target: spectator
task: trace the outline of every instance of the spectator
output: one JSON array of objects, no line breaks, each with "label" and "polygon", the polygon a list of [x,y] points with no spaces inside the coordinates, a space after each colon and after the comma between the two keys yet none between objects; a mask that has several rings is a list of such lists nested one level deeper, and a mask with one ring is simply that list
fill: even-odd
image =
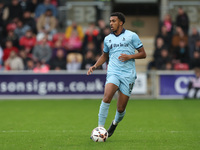
[{"label": "spectator", "polygon": [[83,26],[78,25],[74,20],[71,25],[66,28],[65,33],[65,38],[68,39],[71,37],[74,30],[77,32],[77,38],[78,36],[81,41],[82,41],[84,37],[84,33],[82,27]]},{"label": "spectator", "polygon": [[169,51],[167,49],[163,48],[161,51],[161,56],[156,59],[155,62],[156,69],[161,70],[172,70],[173,69],[172,65],[169,64],[172,64],[172,59],[169,54]]},{"label": "spectator", "polygon": [[51,9],[47,9],[46,12],[39,17],[37,23],[37,31],[41,33],[44,33],[49,35],[52,41],[52,37],[54,33],[55,34],[57,32],[56,29],[57,22],[56,18],[52,15],[52,13]]},{"label": "spectator", "polygon": [[155,60],[161,56],[161,50],[165,47],[163,38],[160,37],[156,39],[156,45],[155,50],[153,55],[154,59]]},{"label": "spectator", "polygon": [[190,56],[191,60],[193,58],[193,54],[195,50],[200,51],[197,49],[200,49],[200,36],[198,31],[197,28],[192,28],[192,33],[189,37],[189,44]]},{"label": "spectator", "polygon": [[14,52],[18,53],[18,48],[14,47],[12,41],[11,40],[7,40],[5,44],[5,47],[3,51],[4,55],[3,53],[3,61],[5,62],[8,58],[10,55],[11,50],[12,51],[16,51]]},{"label": "spectator", "polygon": [[34,73],[45,73],[49,72],[49,68],[48,65],[47,65],[40,61],[38,61],[37,60],[36,65],[33,70]]},{"label": "spectator", "polygon": [[82,42],[81,38],[78,36],[78,34],[77,30],[73,30],[70,37],[66,39],[64,39],[63,43],[65,48],[69,54],[70,51],[71,52],[81,52]]},{"label": "spectator", "polygon": [[90,41],[92,42],[88,42],[86,48],[85,50],[84,48],[83,54],[85,54],[89,51],[93,51],[93,53],[95,57],[99,54],[101,53],[101,49],[99,49],[97,50],[94,42]]},{"label": "spectator", "polygon": [[28,5],[28,9],[26,10],[29,10],[31,12],[31,16],[35,16],[35,12],[36,8],[39,4],[39,1],[41,0],[30,0]]},{"label": "spectator", "polygon": [[50,9],[51,10],[54,17],[57,17],[57,10],[55,6],[51,4],[51,0],[44,0],[44,2],[40,4],[36,7],[35,14],[35,18],[39,18],[40,16],[41,15],[45,13],[47,9]]},{"label": "spectator", "polygon": [[[156,36],[156,39],[157,39],[159,37],[163,39],[165,41],[163,41],[165,46],[168,48],[170,48],[171,44],[171,38],[169,34],[168,35],[167,27],[163,25],[161,28],[161,32]],[[156,41],[158,40],[156,40],[154,40]]]},{"label": "spectator", "polygon": [[19,0],[12,0],[10,5],[8,5],[7,9],[6,7],[7,10],[6,11],[7,15],[6,20],[7,18],[7,22],[11,22],[12,20],[16,18],[20,18],[21,19],[23,14],[23,10],[19,3]]},{"label": "spectator", "polygon": [[196,44],[196,42],[199,38],[200,40],[200,36],[198,31],[197,28],[193,27],[192,30],[192,32],[190,36],[189,37],[189,46],[190,54],[190,58],[192,58],[194,50],[195,50]]},{"label": "spectator", "polygon": [[24,48],[27,54],[30,53],[32,53],[32,50],[36,43],[36,37],[33,35],[32,30],[27,30],[24,36],[21,37],[19,41],[19,45]]},{"label": "spectator", "polygon": [[24,70],[24,65],[22,60],[18,55],[17,57],[17,53],[15,51],[11,51],[10,54],[9,58],[5,61],[5,66],[6,70]]},{"label": "spectator", "polygon": [[[6,8],[3,2],[0,1],[0,37],[1,37],[5,35],[5,31],[6,21],[5,23],[6,18],[6,14],[5,9],[6,11],[5,7]],[[1,43],[1,38],[0,41]]]},{"label": "spectator", "polygon": [[2,57],[3,59],[3,50],[0,44],[0,68],[1,68],[3,61]]},{"label": "spectator", "polygon": [[83,60],[82,63],[81,69],[86,70],[90,69],[89,68],[95,64],[96,60],[95,61],[94,51],[90,50],[88,50],[85,55]]},{"label": "spectator", "polygon": [[175,48],[176,49],[178,47],[181,40],[184,41],[185,44],[188,45],[188,36],[183,32],[182,28],[178,27],[176,27],[176,33],[173,35],[172,40],[172,47],[171,51],[173,52]]},{"label": "spectator", "polygon": [[[1,21],[5,20],[3,19],[4,15],[4,11],[5,7],[4,3],[1,1],[0,2],[0,21]],[[0,22],[0,26],[1,24],[3,22]]]},{"label": "spectator", "polygon": [[190,59],[190,69],[195,69],[193,68],[199,67],[200,69],[200,51],[194,51],[193,55],[193,59]]},{"label": "spectator", "polygon": [[26,25],[30,26],[33,32],[33,33],[37,34],[36,21],[35,20],[31,15],[31,11],[30,10],[26,10],[25,12],[24,10],[23,17],[23,21],[24,25]]},{"label": "spectator", "polygon": [[18,37],[14,32],[14,30],[10,30],[7,32],[7,36],[3,39],[3,44],[5,48],[5,42],[8,40],[12,41],[13,45],[14,46],[18,48],[19,48],[19,41]]},{"label": "spectator", "polygon": [[155,60],[159,59],[161,56],[161,50],[166,47],[164,45],[164,40],[160,37],[159,36],[156,40],[155,44],[156,42],[156,44],[153,56],[153,60],[148,64],[147,69],[149,70],[155,68],[156,68],[156,64]]},{"label": "spectator", "polygon": [[49,35],[41,32],[42,33],[38,33],[36,37],[37,43],[41,44],[39,43],[41,43],[43,38],[46,38],[47,39],[47,43],[52,49],[54,45],[54,44],[52,40],[51,39],[50,37],[49,39]]},{"label": "spectator", "polygon": [[186,35],[188,35],[189,27],[189,20],[188,16],[184,11],[182,7],[179,7],[178,10],[178,14],[176,18],[176,26],[181,27],[181,28]]},{"label": "spectator", "polygon": [[195,47],[195,51],[196,51],[200,52],[200,38],[196,40]]},{"label": "spectator", "polygon": [[51,60],[50,67],[51,70],[66,70],[66,56],[63,51],[62,49],[58,49],[56,55],[56,57]]},{"label": "spectator", "polygon": [[169,37],[171,38],[173,34],[173,29],[174,25],[172,21],[171,15],[170,14],[166,14],[163,21],[160,23],[160,33],[161,31],[163,26],[165,26]]},{"label": "spectator", "polygon": [[57,51],[62,49],[63,52],[66,57],[66,50],[62,45],[62,41],[61,40],[57,40],[54,45],[54,47],[52,51],[52,59],[56,57],[57,53]]},{"label": "spectator", "polygon": [[30,59],[27,55],[26,51],[23,49],[22,48],[19,52],[19,55],[22,60],[24,65],[24,69],[28,68],[27,67],[26,64],[27,66],[27,61]]},{"label": "spectator", "polygon": [[99,32],[97,28],[94,23],[91,23],[87,29],[84,37],[83,44],[82,48],[84,52],[88,51],[85,49],[87,49],[87,45],[89,42],[93,42],[95,43],[95,47],[97,48],[94,48],[99,50],[100,48],[100,39],[98,39]]},{"label": "spectator", "polygon": [[173,70],[174,68],[173,63],[170,61],[168,61],[165,65],[165,70]]},{"label": "spectator", "polygon": [[17,35],[19,39],[23,36],[25,35],[26,31],[31,29],[31,27],[27,25],[24,25],[22,21],[23,20],[18,20],[16,25],[17,25],[16,29],[14,31],[16,35]]},{"label": "spectator", "polygon": [[33,70],[35,68],[34,63],[35,62],[31,59],[29,59],[26,61],[25,70]]},{"label": "spectator", "polygon": [[186,98],[198,98],[199,100],[200,96],[200,68],[196,68],[194,69],[195,73],[195,77],[193,77],[191,78],[189,83],[188,86],[188,91],[185,97]]},{"label": "spectator", "polygon": [[111,31],[110,32],[110,27],[106,25],[105,21],[103,19],[99,19],[98,21],[99,33],[99,38],[101,43],[104,39],[106,35],[107,37],[108,33],[109,35]]},{"label": "spectator", "polygon": [[[63,41],[65,38],[65,34],[61,32],[59,33],[57,33],[53,35],[52,43],[53,41],[54,45],[56,41],[61,41],[59,42],[63,43]],[[63,46],[63,45],[62,44],[62,46]]]},{"label": "spectator", "polygon": [[104,20],[103,19],[99,19],[98,21],[98,25],[100,34],[104,32],[102,31],[106,28],[106,24]]},{"label": "spectator", "polygon": [[107,26],[102,30],[104,31],[100,32],[100,37],[98,38],[100,42],[103,42],[105,37],[110,34],[111,31],[109,26]]},{"label": "spectator", "polygon": [[42,64],[49,63],[49,61],[52,55],[52,51],[50,47],[47,42],[47,38],[45,37],[44,37],[39,44],[36,45],[33,49],[33,59],[35,62],[39,62],[38,61],[42,63]]},{"label": "spectator", "polygon": [[71,53],[67,55],[67,70],[74,71],[80,70],[81,68],[82,61],[83,59],[81,54],[79,53]]},{"label": "spectator", "polygon": [[189,53],[188,48],[185,42],[186,41],[181,40],[179,43],[179,45],[175,50],[173,54],[174,55],[175,63],[177,62],[180,63],[187,63],[188,65],[189,61]]},{"label": "spectator", "polygon": [[28,0],[20,0],[20,2],[19,3],[23,11],[23,12],[30,9],[29,4],[30,6],[30,1]]}]

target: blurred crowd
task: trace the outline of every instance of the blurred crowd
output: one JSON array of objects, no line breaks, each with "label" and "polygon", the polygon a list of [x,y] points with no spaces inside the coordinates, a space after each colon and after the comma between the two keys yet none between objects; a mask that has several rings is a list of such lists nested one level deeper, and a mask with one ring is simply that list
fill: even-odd
[{"label": "blurred crowd", "polygon": [[[58,12],[59,0],[11,0],[11,4],[6,5],[0,0],[0,70],[32,70],[35,72],[47,72],[50,70],[67,70],[74,71],[83,69],[87,69],[94,64],[101,54],[103,49],[103,43],[104,37],[110,33],[110,29],[108,25],[106,25],[105,21],[101,19],[96,23],[92,23],[88,24],[87,29],[85,29],[74,21],[70,25],[66,27],[65,32],[58,32]],[[161,70],[189,70],[200,66],[200,36],[197,28],[189,28],[189,19],[187,13],[180,7],[177,13],[176,20],[172,21],[171,15],[166,14],[164,20],[160,22],[158,35],[155,38],[155,48],[152,61],[148,65],[148,70],[154,69]],[[107,64],[104,64],[97,69],[106,69]]]},{"label": "blurred crowd", "polygon": [[[102,52],[103,46],[103,38],[110,33],[110,29],[102,19],[98,20],[98,22],[88,24],[87,29],[83,30],[83,27],[74,21],[70,25],[66,27],[65,32],[58,32],[58,12],[59,0],[11,0],[11,3],[7,5],[0,1],[0,70],[31,70],[35,72],[47,72],[50,70],[67,70],[74,71],[83,69],[87,69],[96,62]],[[107,64],[104,64],[97,69],[106,69]]]},{"label": "blurred crowd", "polygon": [[200,66],[200,36],[197,28],[194,27],[190,28],[189,25],[190,24],[188,15],[187,14],[183,9],[184,8],[179,7],[177,13],[177,15],[175,21],[172,21],[171,15],[167,14],[164,18],[164,20],[160,22],[159,32],[158,34],[155,38],[155,48],[153,56],[153,61],[151,61],[148,65],[148,70],[154,69],[161,70],[190,70]]}]

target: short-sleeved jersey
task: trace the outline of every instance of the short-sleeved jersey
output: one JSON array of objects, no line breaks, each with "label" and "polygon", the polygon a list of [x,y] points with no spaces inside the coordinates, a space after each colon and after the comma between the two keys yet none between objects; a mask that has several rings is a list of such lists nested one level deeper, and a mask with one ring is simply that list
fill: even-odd
[{"label": "short-sleeved jersey", "polygon": [[123,29],[122,33],[120,35],[116,36],[115,34],[111,33],[107,36],[105,37],[104,42],[104,48],[103,50],[105,53],[109,53],[109,61],[108,65],[107,74],[112,74],[121,75],[119,76],[134,78],[134,80],[137,76],[136,75],[135,60],[133,59],[123,62],[122,62],[117,58],[122,54],[126,54],[130,55],[135,54],[135,50],[138,50],[143,47],[143,45],[139,38],[137,34],[131,31]]}]

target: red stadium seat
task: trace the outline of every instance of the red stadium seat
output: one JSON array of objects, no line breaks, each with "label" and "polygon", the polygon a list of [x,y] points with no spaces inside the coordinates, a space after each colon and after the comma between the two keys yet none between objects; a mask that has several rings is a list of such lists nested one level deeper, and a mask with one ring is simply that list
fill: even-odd
[{"label": "red stadium seat", "polygon": [[186,63],[178,63],[174,65],[174,70],[189,70],[189,65]]}]

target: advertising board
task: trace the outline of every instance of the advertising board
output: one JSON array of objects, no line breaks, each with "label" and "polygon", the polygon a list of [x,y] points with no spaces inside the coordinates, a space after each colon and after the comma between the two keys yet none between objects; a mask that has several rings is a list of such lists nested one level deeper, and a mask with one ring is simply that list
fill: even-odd
[{"label": "advertising board", "polygon": [[190,80],[191,77],[195,77],[194,76],[193,74],[165,74],[167,75],[162,74],[161,76],[160,74],[160,83],[159,81],[160,87],[159,96],[162,97],[178,97],[182,98],[183,97],[187,94],[188,88],[188,84]]},{"label": "advertising board", "polygon": [[[10,74],[0,74],[0,95],[1,99],[6,98],[26,97],[30,98],[40,97],[60,98],[62,97],[67,98],[71,98],[75,97],[80,98],[87,98],[91,96],[95,98],[102,97],[104,92],[104,88],[106,79],[106,74],[104,73],[97,74],[93,74],[89,76],[85,73],[81,73],[59,74],[60,73],[37,74],[32,73],[26,74],[27,73],[19,74],[21,73],[14,74],[8,73]],[[146,82],[145,78],[146,76],[141,74],[136,81],[134,90],[133,94],[144,94],[146,91]]]}]

